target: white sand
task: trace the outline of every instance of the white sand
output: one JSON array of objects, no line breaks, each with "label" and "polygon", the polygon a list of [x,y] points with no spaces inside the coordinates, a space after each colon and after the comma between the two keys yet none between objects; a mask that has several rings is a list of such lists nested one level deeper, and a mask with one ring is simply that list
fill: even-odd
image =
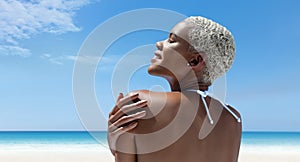
[{"label": "white sand", "polygon": [[239,162],[300,162],[300,147],[298,146],[279,146],[281,145],[275,146],[243,146],[242,144],[240,151]]},{"label": "white sand", "polygon": [[300,154],[292,153],[241,153],[239,158],[239,162],[300,162]]},{"label": "white sand", "polygon": [[[62,151],[58,151],[48,150],[50,151],[42,150],[32,150],[28,151],[12,150],[0,150],[0,161],[7,162],[114,162],[113,156],[111,155],[109,151],[100,151],[90,150],[92,151],[82,150],[83,151],[78,150],[70,151],[72,150]],[[241,150],[240,156],[239,158],[239,162],[300,162],[300,154],[295,152],[290,152],[286,151],[281,153],[279,152],[258,152]]]},{"label": "white sand", "polygon": [[76,150],[72,151],[50,151],[40,150],[42,151],[37,150],[23,151],[13,150],[5,151],[1,150],[0,153],[0,161],[3,162],[113,162],[114,160],[113,156],[108,152],[106,151],[80,151]]}]

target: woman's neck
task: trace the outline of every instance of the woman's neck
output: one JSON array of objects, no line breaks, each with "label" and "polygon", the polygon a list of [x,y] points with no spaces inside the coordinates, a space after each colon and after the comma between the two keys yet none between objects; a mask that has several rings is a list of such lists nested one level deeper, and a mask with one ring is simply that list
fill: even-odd
[{"label": "woman's neck", "polygon": [[166,78],[169,83],[171,90],[172,91],[184,91],[193,89],[205,91],[209,89],[207,88],[211,85],[203,83],[198,81],[199,80],[193,81],[189,81],[183,80],[180,82],[177,81],[177,80],[169,78]]}]

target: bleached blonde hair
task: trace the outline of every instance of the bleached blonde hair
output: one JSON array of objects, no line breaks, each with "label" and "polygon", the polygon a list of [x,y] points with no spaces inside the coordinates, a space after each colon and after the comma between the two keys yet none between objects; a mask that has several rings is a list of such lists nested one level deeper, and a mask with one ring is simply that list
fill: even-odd
[{"label": "bleached blonde hair", "polygon": [[188,23],[192,25],[192,27],[188,33],[188,37],[190,45],[190,50],[196,51],[200,53],[204,53],[206,57],[205,61],[206,65],[201,78],[203,82],[208,84],[212,84],[215,79],[223,75],[229,70],[233,63],[235,55],[235,44],[234,39],[230,31],[223,26],[213,21],[206,18],[199,16],[195,16],[197,17],[192,16],[184,20]]}]

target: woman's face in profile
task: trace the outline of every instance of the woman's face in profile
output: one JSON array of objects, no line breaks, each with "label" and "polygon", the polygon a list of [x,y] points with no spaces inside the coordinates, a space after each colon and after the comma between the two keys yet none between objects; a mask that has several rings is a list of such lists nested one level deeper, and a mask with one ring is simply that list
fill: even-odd
[{"label": "woman's face in profile", "polygon": [[190,27],[185,21],[181,21],[181,22],[174,26],[172,30],[171,30],[167,39],[165,40],[160,41],[156,43],[157,50],[154,52],[154,56],[151,60],[151,64],[148,69],[148,73],[152,75],[166,77],[170,78],[170,77],[174,78],[174,77],[178,80],[180,80],[188,71],[186,70],[190,70],[187,65],[187,60],[189,60],[191,56],[191,52],[189,52],[188,33],[188,29],[189,31]]}]

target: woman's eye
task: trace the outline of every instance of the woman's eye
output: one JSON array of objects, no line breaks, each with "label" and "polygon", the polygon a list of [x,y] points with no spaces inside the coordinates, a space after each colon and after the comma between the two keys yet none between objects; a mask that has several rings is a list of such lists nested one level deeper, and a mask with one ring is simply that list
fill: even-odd
[{"label": "woman's eye", "polygon": [[173,39],[168,39],[168,42],[171,43],[175,43],[177,41],[171,40]]}]

